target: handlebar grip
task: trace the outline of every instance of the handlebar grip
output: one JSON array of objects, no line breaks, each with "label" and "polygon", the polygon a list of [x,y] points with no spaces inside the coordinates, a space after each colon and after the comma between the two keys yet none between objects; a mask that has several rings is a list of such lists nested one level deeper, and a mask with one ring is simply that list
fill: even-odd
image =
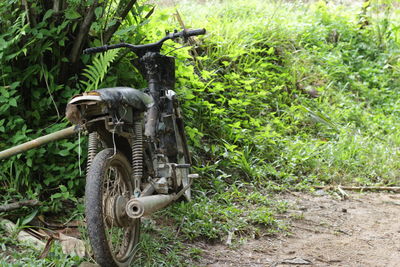
[{"label": "handlebar grip", "polygon": [[100,46],[102,47],[98,47],[88,48],[84,50],[83,51],[84,54],[90,54],[94,53],[103,52],[108,50],[108,46]]},{"label": "handlebar grip", "polygon": [[188,37],[191,36],[204,35],[206,33],[206,29],[202,28],[204,29],[187,30],[184,31],[184,36]]}]

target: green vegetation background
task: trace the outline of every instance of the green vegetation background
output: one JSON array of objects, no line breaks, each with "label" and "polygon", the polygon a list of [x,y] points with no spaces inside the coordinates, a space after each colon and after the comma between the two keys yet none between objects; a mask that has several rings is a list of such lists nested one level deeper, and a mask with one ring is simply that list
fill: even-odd
[{"label": "green vegetation background", "polygon": [[[150,222],[145,225],[141,252],[136,265],[186,265],[189,256],[193,257],[200,252],[196,249],[186,249],[179,241],[203,238],[220,240],[231,234],[237,239],[285,230],[288,226],[275,215],[287,210],[287,204],[273,199],[275,193],[287,190],[312,190],[313,185],[337,184],[356,185],[399,185],[400,149],[399,115],[400,111],[400,14],[398,1],[371,1],[340,4],[320,2],[300,3],[288,1],[231,0],[227,1],[180,1],[178,8],[186,25],[191,28],[207,28],[208,34],[197,39],[198,47],[173,50],[183,45],[171,43],[164,50],[177,57],[177,91],[184,109],[186,128],[193,154],[195,169],[202,177],[194,186],[194,200],[190,203],[178,203],[157,215],[157,222],[168,216],[174,232],[179,231],[178,240],[167,226],[158,227]],[[28,23],[26,11],[9,8],[18,5],[18,1],[8,0],[0,3],[1,22],[0,43],[0,150],[35,137],[61,129],[67,125],[62,114],[67,101],[73,94],[98,87],[124,85],[140,88],[146,87],[143,80],[132,74],[130,62],[133,56],[122,51],[111,51],[97,57],[81,56],[75,74],[62,69],[72,61],[64,52],[71,48],[66,42],[82,20],[78,1],[68,1],[70,5],[61,19],[51,12],[45,13],[34,27]],[[59,212],[66,201],[75,205],[76,209],[72,216],[82,216],[82,198],[84,179],[79,170],[79,165],[84,169],[85,152],[78,156],[80,150],[85,150],[84,138],[55,143],[2,162],[0,168],[1,202],[23,198],[38,198],[47,203],[38,212]],[[152,6],[139,3],[115,34],[111,42],[145,43],[159,39],[165,31],[180,27],[173,15],[175,8],[157,8],[149,20],[146,15],[152,12]],[[92,46],[101,44],[102,34],[110,21],[107,14],[116,8],[116,0],[107,9],[98,10],[86,44]],[[77,259],[64,258],[71,264]]]}]

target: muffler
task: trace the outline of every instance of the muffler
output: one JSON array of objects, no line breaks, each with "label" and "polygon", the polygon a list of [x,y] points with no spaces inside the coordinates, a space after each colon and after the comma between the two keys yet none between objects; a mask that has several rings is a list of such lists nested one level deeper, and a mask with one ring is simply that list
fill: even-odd
[{"label": "muffler", "polygon": [[165,207],[175,200],[176,200],[176,194],[172,194],[168,195],[159,195],[145,196],[137,198],[133,198],[128,201],[126,205],[126,212],[129,217],[135,219],[141,218],[142,216],[146,216],[152,213]]}]

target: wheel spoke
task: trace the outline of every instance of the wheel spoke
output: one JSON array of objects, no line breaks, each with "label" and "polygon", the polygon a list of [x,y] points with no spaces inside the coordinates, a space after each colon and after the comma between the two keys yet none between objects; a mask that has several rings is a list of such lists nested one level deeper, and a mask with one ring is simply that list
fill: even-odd
[{"label": "wheel spoke", "polygon": [[105,213],[104,217],[107,229],[108,240],[110,249],[115,256],[121,258],[125,256],[125,254],[129,253],[128,249],[129,249],[130,240],[132,237],[132,224],[130,224],[126,227],[121,227],[116,224],[115,211],[108,209],[114,209],[116,200],[118,196],[122,196],[126,197],[130,195],[128,188],[121,172],[116,166],[111,166],[107,171],[107,175],[104,180],[103,205],[107,207]]},{"label": "wheel spoke", "polygon": [[[131,182],[131,175],[130,173],[131,165],[121,153],[114,154],[113,149],[105,149],[97,154],[88,173],[86,189],[87,205],[86,213],[88,225],[88,231],[96,261],[102,262],[103,266],[108,266],[112,261],[117,265],[128,266],[133,255],[138,241],[140,221],[127,221],[129,219],[124,212],[125,204],[134,191]],[[98,206],[102,212],[96,212]]]}]

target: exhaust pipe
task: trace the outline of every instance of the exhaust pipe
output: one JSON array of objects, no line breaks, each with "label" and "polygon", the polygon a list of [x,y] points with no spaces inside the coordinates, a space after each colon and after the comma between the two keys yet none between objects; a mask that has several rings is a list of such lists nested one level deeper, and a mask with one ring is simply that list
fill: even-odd
[{"label": "exhaust pipe", "polygon": [[[166,195],[150,195],[144,196],[137,198],[131,198],[127,203],[125,207],[125,211],[128,216],[133,219],[137,219],[143,217],[141,216],[146,216],[167,206],[172,202],[180,198],[184,193],[191,185],[194,178],[198,178],[198,174],[191,174],[187,177],[190,178],[190,182],[182,189],[177,193]],[[154,188],[150,183],[142,193],[145,194],[150,194],[154,192]]]},{"label": "exhaust pipe", "polygon": [[176,194],[172,194],[168,195],[158,195],[146,196],[137,198],[133,198],[128,201],[126,205],[126,212],[129,217],[135,219],[141,218],[142,216],[146,216],[152,213],[165,207],[175,200],[176,200]]}]

